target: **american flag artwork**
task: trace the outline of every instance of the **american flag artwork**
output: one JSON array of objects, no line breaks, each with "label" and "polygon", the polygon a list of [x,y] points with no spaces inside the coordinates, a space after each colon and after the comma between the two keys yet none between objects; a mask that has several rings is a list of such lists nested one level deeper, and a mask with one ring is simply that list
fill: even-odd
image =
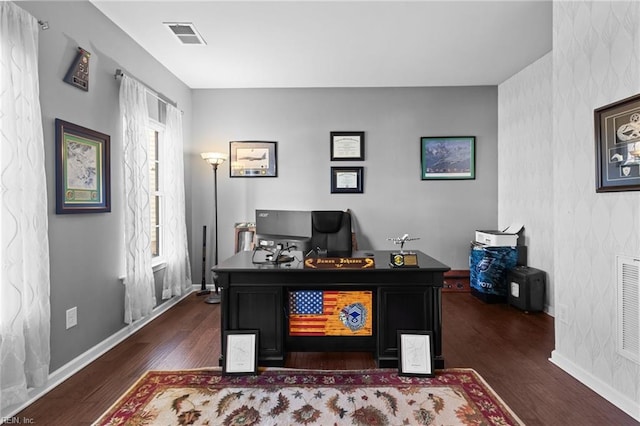
[{"label": "american flag artwork", "polygon": [[[346,336],[359,335],[372,336],[372,331],[371,309],[372,305],[372,291],[342,291],[308,290],[289,291],[289,336]],[[361,307],[364,320],[362,325],[357,330],[345,323],[344,318],[345,312],[351,312],[353,304]]]}]

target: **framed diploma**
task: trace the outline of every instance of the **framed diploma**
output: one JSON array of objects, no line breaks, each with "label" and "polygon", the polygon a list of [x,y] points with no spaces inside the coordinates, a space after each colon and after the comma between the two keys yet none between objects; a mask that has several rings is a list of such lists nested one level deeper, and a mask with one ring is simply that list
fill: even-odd
[{"label": "framed diploma", "polygon": [[235,330],[224,332],[224,352],[223,375],[257,375],[257,368],[258,335],[260,330]]},{"label": "framed diploma", "polygon": [[363,193],[363,167],[331,167],[331,193]]},{"label": "framed diploma", "polygon": [[364,161],[364,141],[365,137],[363,131],[334,131],[330,133],[331,145],[331,161]]},{"label": "framed diploma", "polygon": [[428,331],[407,331],[397,330],[398,342],[398,361],[399,375],[412,376],[422,376],[435,377],[433,358],[433,345],[432,332]]}]

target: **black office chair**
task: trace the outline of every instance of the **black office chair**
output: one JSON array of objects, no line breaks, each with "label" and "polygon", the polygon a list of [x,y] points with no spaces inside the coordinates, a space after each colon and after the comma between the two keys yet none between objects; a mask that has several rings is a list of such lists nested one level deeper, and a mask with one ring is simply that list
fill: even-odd
[{"label": "black office chair", "polygon": [[341,211],[312,211],[312,228],[311,247],[315,250],[317,255],[323,255],[325,250],[328,257],[351,256],[352,248],[351,216],[349,212]]}]

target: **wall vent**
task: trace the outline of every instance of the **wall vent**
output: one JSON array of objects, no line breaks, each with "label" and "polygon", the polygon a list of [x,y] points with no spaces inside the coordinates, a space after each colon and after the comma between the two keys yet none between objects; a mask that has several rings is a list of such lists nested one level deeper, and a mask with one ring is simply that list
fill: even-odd
[{"label": "wall vent", "polygon": [[640,259],[624,256],[617,256],[617,352],[623,356],[640,364]]},{"label": "wall vent", "polygon": [[185,44],[194,45],[206,45],[206,43],[202,37],[196,29],[193,23],[187,22],[163,22],[164,25],[179,39],[181,43]]}]

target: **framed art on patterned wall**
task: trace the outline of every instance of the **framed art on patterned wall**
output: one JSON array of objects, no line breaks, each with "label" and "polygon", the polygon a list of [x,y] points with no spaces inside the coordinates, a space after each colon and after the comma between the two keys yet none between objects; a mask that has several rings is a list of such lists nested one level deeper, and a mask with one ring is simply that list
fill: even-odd
[{"label": "framed art on patterned wall", "polygon": [[640,95],[636,95],[629,98],[598,108],[594,110],[596,162],[596,192],[636,191],[640,189]]},{"label": "framed art on patterned wall", "polygon": [[56,137],[56,214],[111,212],[110,188],[110,136],[60,119],[55,119]]}]

